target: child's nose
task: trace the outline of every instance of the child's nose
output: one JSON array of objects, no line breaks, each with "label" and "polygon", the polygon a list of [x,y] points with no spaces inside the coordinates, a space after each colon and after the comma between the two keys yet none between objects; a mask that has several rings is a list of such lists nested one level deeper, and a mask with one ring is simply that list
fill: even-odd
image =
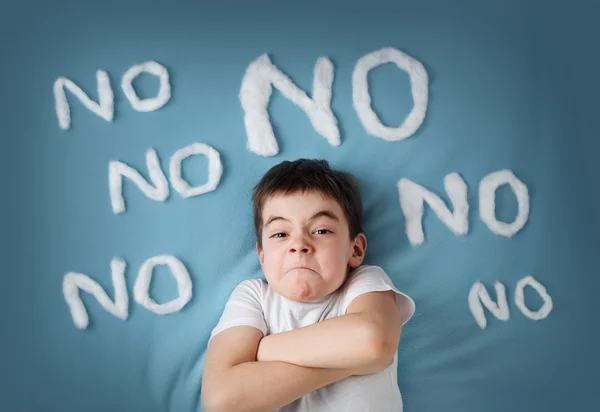
[{"label": "child's nose", "polygon": [[305,246],[304,247],[298,248],[294,247],[290,248],[290,252],[292,253],[296,253],[298,251],[302,253],[309,253],[311,249],[309,247]]},{"label": "child's nose", "polygon": [[312,253],[312,247],[308,241],[307,243],[306,238],[302,237],[300,238],[296,238],[290,246],[289,252],[293,253],[297,253],[295,252],[304,253]]}]

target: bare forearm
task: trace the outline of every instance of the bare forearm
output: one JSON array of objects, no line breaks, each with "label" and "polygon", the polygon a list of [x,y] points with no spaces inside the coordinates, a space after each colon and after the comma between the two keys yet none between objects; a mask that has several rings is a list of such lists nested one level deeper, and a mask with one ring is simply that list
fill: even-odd
[{"label": "bare forearm", "polygon": [[282,333],[270,335],[263,338],[260,343],[257,356],[258,361],[281,361],[309,367],[336,368],[343,368],[348,369],[365,367],[374,363],[381,363],[382,358],[392,358],[397,348],[397,343],[386,340],[384,334],[378,333],[378,324],[367,314],[352,314],[337,317],[305,327]]},{"label": "bare forearm", "polygon": [[304,367],[284,362],[246,362],[235,366],[223,372],[217,381],[212,383],[213,388],[206,388],[217,392],[210,401],[206,401],[204,407],[207,412],[225,412],[229,411],[242,412],[268,412],[286,405],[315,390],[345,378],[353,374],[351,370]]}]

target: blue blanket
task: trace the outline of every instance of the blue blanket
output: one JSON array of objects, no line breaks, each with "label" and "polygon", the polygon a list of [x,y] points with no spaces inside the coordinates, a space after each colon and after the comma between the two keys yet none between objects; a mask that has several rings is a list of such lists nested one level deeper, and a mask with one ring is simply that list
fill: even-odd
[{"label": "blue blanket", "polygon": [[[600,148],[598,136],[598,3],[580,0],[570,2],[509,0],[504,2],[375,0],[367,2],[201,2],[154,3],[133,1],[89,3],[71,1],[16,3],[1,12],[3,189],[2,214],[2,323],[0,411],[198,411],[205,346],[231,291],[241,280],[262,276],[255,251],[250,192],[264,171],[285,159],[321,158],[356,175],[363,188],[368,263],[383,266],[398,287],[416,301],[416,314],[405,327],[399,349],[398,374],[406,411],[588,411],[595,400],[594,385],[600,379],[597,255],[600,221],[596,209],[600,203],[595,164]],[[332,118],[315,120],[307,113],[327,105],[327,76],[314,97],[315,66],[321,56],[330,62]],[[411,59],[410,70],[385,59],[366,69],[358,63],[371,53],[392,49]],[[249,95],[241,92],[252,63],[262,59],[277,71],[257,73]],[[437,212],[427,201],[419,215],[420,193],[438,205]],[[447,192],[443,181],[452,175],[456,188]]]}]

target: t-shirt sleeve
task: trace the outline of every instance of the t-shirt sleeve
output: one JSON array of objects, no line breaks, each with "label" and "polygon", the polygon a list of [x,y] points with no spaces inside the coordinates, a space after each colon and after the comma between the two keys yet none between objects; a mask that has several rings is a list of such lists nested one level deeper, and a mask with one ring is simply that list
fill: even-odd
[{"label": "t-shirt sleeve", "polygon": [[415,311],[415,303],[409,296],[399,291],[384,270],[377,266],[361,266],[352,273],[343,288],[343,294],[341,302],[341,313],[346,313],[348,307],[355,298],[365,293],[392,290],[396,293],[396,302],[402,317],[402,323],[404,324],[411,318]]},{"label": "t-shirt sleeve", "polygon": [[209,341],[219,333],[227,329],[237,326],[252,326],[262,331],[264,335],[267,335],[267,327],[262,306],[263,282],[259,279],[250,279],[240,283],[234,290],[227,301],[223,312],[216,326],[212,331]]}]

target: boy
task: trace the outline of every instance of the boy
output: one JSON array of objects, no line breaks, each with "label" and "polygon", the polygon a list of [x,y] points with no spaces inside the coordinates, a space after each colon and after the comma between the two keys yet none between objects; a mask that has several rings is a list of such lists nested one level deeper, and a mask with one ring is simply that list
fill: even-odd
[{"label": "boy", "polygon": [[204,411],[216,411],[347,412],[402,412],[402,399],[397,383],[397,352],[402,326],[413,315],[415,307],[412,299],[398,291],[382,269],[375,266],[361,266],[367,247],[366,237],[362,232],[362,205],[357,183],[349,174],[331,169],[326,161],[301,159],[293,162],[285,161],[269,170],[254,189],[253,202],[258,255],[266,280],[254,279],[243,281],[234,290],[217,325],[212,332],[206,355],[201,394]]}]

